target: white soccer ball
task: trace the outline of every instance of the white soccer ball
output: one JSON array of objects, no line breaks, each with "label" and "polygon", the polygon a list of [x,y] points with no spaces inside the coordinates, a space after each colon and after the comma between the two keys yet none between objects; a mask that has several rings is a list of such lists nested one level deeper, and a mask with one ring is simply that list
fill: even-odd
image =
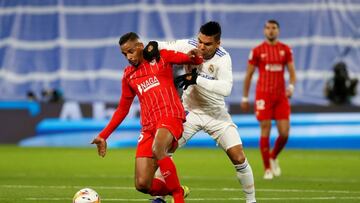
[{"label": "white soccer ball", "polygon": [[100,203],[100,198],[98,194],[95,190],[88,188],[83,188],[76,193],[73,198],[73,203]]}]

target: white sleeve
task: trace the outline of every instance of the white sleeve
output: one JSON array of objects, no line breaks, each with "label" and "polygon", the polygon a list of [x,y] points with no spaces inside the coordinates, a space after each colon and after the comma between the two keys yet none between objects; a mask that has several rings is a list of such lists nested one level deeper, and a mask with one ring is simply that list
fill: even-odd
[{"label": "white sleeve", "polygon": [[186,39],[182,39],[184,40],[166,41],[156,41],[158,42],[159,50],[164,49],[176,51],[180,52],[185,53],[189,52],[190,50],[195,48],[197,47],[189,43],[190,40]]},{"label": "white sleeve", "polygon": [[219,61],[218,63],[220,66],[218,70],[217,77],[217,79],[213,80],[205,78],[200,75],[198,76],[196,81],[198,85],[212,92],[219,94],[223,96],[229,96],[231,92],[233,82],[232,73],[232,64],[230,56],[227,54],[227,55],[222,57]]}]

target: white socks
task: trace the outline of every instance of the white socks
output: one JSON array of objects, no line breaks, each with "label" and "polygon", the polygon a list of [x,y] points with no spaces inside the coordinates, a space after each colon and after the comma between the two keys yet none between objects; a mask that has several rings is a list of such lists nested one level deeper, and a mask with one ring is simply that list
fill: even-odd
[{"label": "white socks", "polygon": [[245,194],[246,200],[247,203],[250,202],[248,203],[256,202],[255,197],[255,190],[253,174],[251,167],[247,160],[245,160],[245,162],[241,164],[235,165],[234,164],[236,171],[237,177],[239,181],[242,186],[244,194]]}]

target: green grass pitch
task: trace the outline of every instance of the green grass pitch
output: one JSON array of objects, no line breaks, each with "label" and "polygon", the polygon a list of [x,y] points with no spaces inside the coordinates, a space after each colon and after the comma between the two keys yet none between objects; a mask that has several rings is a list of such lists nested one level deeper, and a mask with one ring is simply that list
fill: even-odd
[{"label": "green grass pitch", "polygon": [[[84,148],[80,149],[68,148],[23,148],[6,145],[0,145],[0,202],[19,203],[71,202],[73,194],[83,187],[90,187],[96,190],[102,198],[102,202],[149,202],[149,196],[136,191],[133,185],[134,163],[134,149],[111,149],[105,158],[98,157],[95,148]],[[323,202],[327,203],[342,202],[360,202],[360,151],[296,150],[286,150],[281,154],[280,161],[283,172],[282,176],[270,181],[262,180],[263,171],[260,154],[257,149],[244,149],[254,172],[257,198],[258,202],[291,202],[302,203],[313,202],[318,203]],[[174,157],[182,183],[190,187],[191,193],[186,202],[195,203],[209,203],[213,202],[220,203],[245,202],[239,184],[235,178],[235,172],[224,152],[220,149],[185,149],[178,150]]]}]

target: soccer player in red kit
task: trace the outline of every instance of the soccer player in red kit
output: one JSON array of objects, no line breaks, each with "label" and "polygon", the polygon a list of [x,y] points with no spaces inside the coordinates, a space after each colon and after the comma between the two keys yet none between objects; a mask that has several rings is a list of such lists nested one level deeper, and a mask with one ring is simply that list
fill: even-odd
[{"label": "soccer player in red kit", "polygon": [[[188,55],[178,52],[164,50],[158,51],[157,42],[151,42],[144,48],[143,44],[136,33],[130,32],[121,37],[119,43],[122,52],[129,62],[131,64],[125,68],[122,81],[122,94],[117,108],[108,124],[94,140],[92,143],[97,145],[99,155],[104,157],[106,152],[107,147],[106,140],[110,135],[121,123],[129,111],[131,105],[135,96],[139,99],[141,110],[141,121],[142,129],[138,141],[135,166],[135,186],[138,191],[152,195],[172,195],[175,203],[184,203],[184,191],[180,184],[174,163],[167,153],[170,149],[177,145],[177,140],[181,137],[183,130],[183,123],[185,120],[185,112],[173,82],[172,68],[172,64],[202,64],[202,58],[194,53]],[[153,178],[158,166],[165,180]]]},{"label": "soccer player in red kit", "polygon": [[[290,126],[289,122],[290,110],[289,98],[293,95],[296,78],[295,69],[292,52],[289,46],[283,43],[278,40],[279,31],[280,27],[278,22],[274,20],[268,20],[265,25],[264,29],[264,33],[266,40],[251,51],[249,58],[248,65],[243,88],[243,95],[241,104],[241,108],[245,111],[249,111],[249,102],[248,95],[252,77],[256,67],[260,70],[256,88],[255,111],[257,119],[260,123],[261,131],[260,144],[260,148],[265,170],[264,179],[273,179],[274,176],[280,176],[281,172],[280,166],[277,158],[280,152],[285,146],[288,139]],[[276,140],[274,148],[270,152],[270,145],[269,140],[271,128],[271,120],[276,120],[277,127],[279,134]],[[286,89],[284,73],[285,65],[289,72],[289,84]]]}]

